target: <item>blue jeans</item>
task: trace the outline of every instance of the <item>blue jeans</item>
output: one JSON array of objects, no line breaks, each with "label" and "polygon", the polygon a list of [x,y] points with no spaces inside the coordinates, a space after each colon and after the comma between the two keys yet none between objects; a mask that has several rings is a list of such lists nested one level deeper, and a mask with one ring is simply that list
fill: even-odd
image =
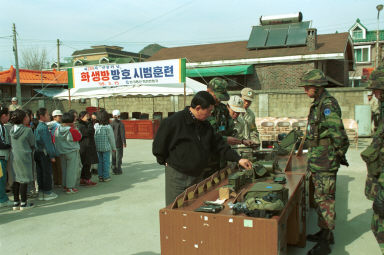
[{"label": "blue jeans", "polygon": [[107,152],[97,152],[99,164],[98,162],[98,175],[99,177],[103,177],[105,179],[110,177],[109,171],[110,169],[110,151],[105,151]]},{"label": "blue jeans", "polygon": [[7,174],[7,160],[3,159],[0,159],[1,166],[3,174],[3,175],[0,179],[0,203],[3,203],[8,201],[9,200],[7,195],[6,192]]}]

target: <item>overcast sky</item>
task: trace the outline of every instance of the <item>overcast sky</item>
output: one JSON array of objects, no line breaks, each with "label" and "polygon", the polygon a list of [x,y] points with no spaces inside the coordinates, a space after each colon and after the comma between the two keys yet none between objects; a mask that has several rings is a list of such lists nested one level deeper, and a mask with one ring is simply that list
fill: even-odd
[{"label": "overcast sky", "polygon": [[[23,51],[33,48],[46,49],[51,63],[56,59],[56,40],[60,39],[62,43],[60,50],[61,62],[66,57],[70,57],[73,51],[88,48],[92,45],[98,45],[102,44],[123,46],[126,51],[138,52],[150,43],[157,43],[169,47],[231,41],[247,40],[251,31],[251,27],[259,24],[259,16],[303,12],[304,21],[312,20],[312,27],[317,28],[319,34],[339,32],[346,32],[354,23],[358,17],[369,30],[375,30],[377,26],[377,14],[376,5],[384,2],[373,0],[286,0],[282,1],[264,0],[145,0],[138,1],[126,0],[93,1],[83,0],[50,1],[46,0],[16,0],[8,1],[2,0],[2,15],[0,15],[0,65],[5,70],[15,63],[12,48],[12,23],[16,24],[19,51]],[[382,12],[380,25],[384,30],[384,17]]]}]

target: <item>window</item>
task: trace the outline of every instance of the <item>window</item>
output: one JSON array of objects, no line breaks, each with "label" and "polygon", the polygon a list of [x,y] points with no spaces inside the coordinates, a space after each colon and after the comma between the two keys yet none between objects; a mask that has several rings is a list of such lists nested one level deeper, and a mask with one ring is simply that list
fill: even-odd
[{"label": "window", "polygon": [[357,27],[353,30],[352,35],[353,39],[363,39],[363,31],[358,27]]},{"label": "window", "polygon": [[356,64],[357,63],[370,62],[370,46],[367,46],[363,47],[355,47],[354,51],[355,57]]}]

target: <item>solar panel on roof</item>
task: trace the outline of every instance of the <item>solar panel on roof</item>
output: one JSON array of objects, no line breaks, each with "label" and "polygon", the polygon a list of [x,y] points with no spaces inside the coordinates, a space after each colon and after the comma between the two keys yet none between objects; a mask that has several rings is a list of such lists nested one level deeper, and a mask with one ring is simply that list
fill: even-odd
[{"label": "solar panel on roof", "polygon": [[257,26],[253,27],[248,41],[247,48],[250,49],[268,48],[277,47],[286,47],[291,46],[306,45],[307,29],[311,23],[308,21],[304,22],[285,24],[271,25]]},{"label": "solar panel on roof", "polygon": [[307,30],[309,28],[310,22],[300,22],[302,23],[297,23],[291,24],[290,29],[289,27],[289,32],[286,44],[288,46],[300,45],[304,45],[306,44]]},{"label": "solar panel on roof", "polygon": [[273,47],[284,46],[286,42],[288,33],[288,27],[285,26],[285,27],[270,29],[267,42],[266,45],[268,47]]},{"label": "solar panel on roof", "polygon": [[[247,48],[254,48],[265,47],[266,42],[268,34],[268,29],[263,28],[262,26],[254,26],[252,29],[252,31],[250,37],[248,41]],[[253,36],[253,35],[257,35],[258,36]]]}]

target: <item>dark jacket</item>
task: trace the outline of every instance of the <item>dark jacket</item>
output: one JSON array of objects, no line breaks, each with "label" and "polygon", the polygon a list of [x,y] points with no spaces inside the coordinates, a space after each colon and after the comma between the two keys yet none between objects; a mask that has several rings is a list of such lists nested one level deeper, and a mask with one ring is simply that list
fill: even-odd
[{"label": "dark jacket", "polygon": [[80,152],[81,160],[82,164],[97,164],[98,162],[98,158],[96,150],[96,146],[94,138],[94,135],[95,132],[92,121],[86,122],[79,120],[77,124],[77,126],[79,130],[82,135],[82,137],[80,141]]},{"label": "dark jacket", "polygon": [[47,124],[41,121],[39,121],[39,123],[34,133],[36,144],[35,148],[37,152],[43,152],[47,154],[51,158],[55,158],[56,154],[56,151],[54,146],[52,142],[52,138],[50,132],[49,132]]},{"label": "dark jacket", "polygon": [[220,153],[226,160],[236,162],[240,160],[240,156],[233,150],[229,146],[220,135],[216,133],[208,121],[199,121],[194,119],[187,106],[184,110],[180,111],[168,118],[163,120],[158,130],[152,146],[153,155],[157,158],[157,162],[163,165],[167,163],[173,168],[182,173],[192,176],[199,176],[203,169],[207,167],[209,159],[212,153]]},{"label": "dark jacket", "polygon": [[119,120],[118,119],[114,119],[111,124],[115,138],[116,148],[121,148],[126,145],[125,130],[124,124]]}]

